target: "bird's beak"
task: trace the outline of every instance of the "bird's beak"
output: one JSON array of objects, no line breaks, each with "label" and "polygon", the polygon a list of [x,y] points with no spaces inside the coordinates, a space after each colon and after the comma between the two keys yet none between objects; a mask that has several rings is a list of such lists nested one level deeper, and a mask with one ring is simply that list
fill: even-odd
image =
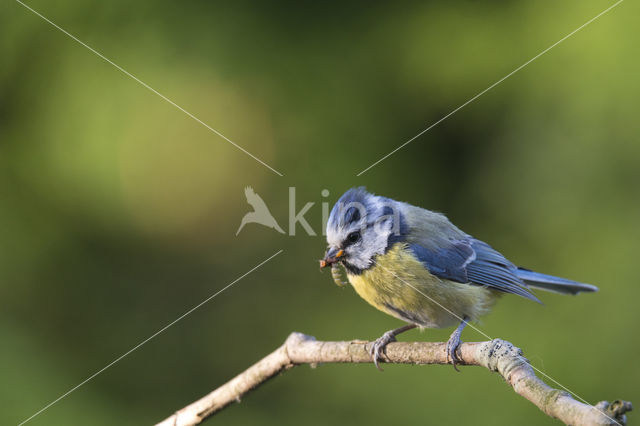
[{"label": "bird's beak", "polygon": [[328,249],[324,259],[320,260],[320,267],[323,268],[330,266],[339,261],[344,255],[344,250],[332,247]]}]

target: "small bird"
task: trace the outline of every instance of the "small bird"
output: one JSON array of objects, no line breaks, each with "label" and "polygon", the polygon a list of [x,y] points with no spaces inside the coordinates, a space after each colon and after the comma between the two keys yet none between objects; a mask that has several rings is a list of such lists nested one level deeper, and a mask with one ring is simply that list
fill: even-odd
[{"label": "small bird", "polygon": [[241,223],[236,233],[236,237],[243,227],[248,223],[257,223],[272,228],[281,233],[284,233],[270,212],[265,203],[259,195],[255,193],[252,187],[249,186],[245,188],[245,195],[248,203],[253,207],[254,211],[248,213],[242,218]]},{"label": "small bird", "polygon": [[[349,189],[334,206],[329,217],[326,231],[328,246],[324,259],[320,261],[321,268],[330,266],[334,272],[340,264],[344,267],[349,282],[363,299],[378,309],[408,323],[402,327],[388,331],[375,341],[370,352],[376,367],[387,344],[396,340],[398,334],[414,328],[442,328],[459,324],[447,342],[447,355],[454,367],[461,361],[456,353],[462,331],[468,323],[487,313],[502,293],[511,293],[541,303],[529,288],[567,294],[598,291],[597,287],[517,267],[486,243],[466,234],[454,225],[442,214],[367,192],[363,187]],[[337,273],[333,273],[334,280],[340,285],[344,284]]]}]

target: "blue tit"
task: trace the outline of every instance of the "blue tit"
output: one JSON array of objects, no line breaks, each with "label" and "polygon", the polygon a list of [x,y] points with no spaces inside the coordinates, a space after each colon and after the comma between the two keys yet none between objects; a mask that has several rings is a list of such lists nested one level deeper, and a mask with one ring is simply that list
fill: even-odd
[{"label": "blue tit", "polygon": [[[486,314],[501,295],[511,293],[540,303],[539,299],[531,292],[531,288],[566,294],[598,291],[597,287],[517,267],[486,243],[472,237],[455,226],[442,214],[370,193],[363,188],[353,188],[343,194],[331,211],[326,228],[328,248],[320,267],[331,266],[333,271],[340,265],[344,267],[349,282],[363,299],[378,309],[407,323],[402,327],[385,333],[372,344],[371,355],[377,368],[386,344],[393,342],[398,334],[416,327],[425,328],[441,328],[459,324],[447,343],[447,352],[455,369],[460,360],[456,352],[460,342],[460,335],[466,324]],[[334,278],[338,284],[344,284],[334,272]]]}]

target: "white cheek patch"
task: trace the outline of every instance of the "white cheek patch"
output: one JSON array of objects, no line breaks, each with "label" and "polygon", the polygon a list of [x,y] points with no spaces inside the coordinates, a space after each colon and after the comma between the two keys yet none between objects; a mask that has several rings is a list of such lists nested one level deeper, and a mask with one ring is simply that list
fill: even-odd
[{"label": "white cheek patch", "polygon": [[376,256],[384,254],[387,248],[388,240],[391,233],[392,223],[388,220],[378,226],[372,225],[365,230],[362,235],[361,241],[348,249],[347,252],[349,255],[348,262],[360,269],[366,269],[372,265]]}]

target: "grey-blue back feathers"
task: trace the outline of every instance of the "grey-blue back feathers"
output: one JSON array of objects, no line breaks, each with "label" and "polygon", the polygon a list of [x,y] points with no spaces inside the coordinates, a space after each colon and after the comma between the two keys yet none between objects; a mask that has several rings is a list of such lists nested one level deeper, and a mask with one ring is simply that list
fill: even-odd
[{"label": "grey-blue back feathers", "polygon": [[508,293],[516,294],[534,301],[541,303],[537,297],[531,293],[525,284],[518,276],[518,268],[498,252],[485,243],[473,238],[469,237],[464,239],[447,242],[445,246],[433,251],[412,243],[410,247],[414,254],[429,270],[432,274],[441,278],[463,283],[481,285],[496,290]]}]

